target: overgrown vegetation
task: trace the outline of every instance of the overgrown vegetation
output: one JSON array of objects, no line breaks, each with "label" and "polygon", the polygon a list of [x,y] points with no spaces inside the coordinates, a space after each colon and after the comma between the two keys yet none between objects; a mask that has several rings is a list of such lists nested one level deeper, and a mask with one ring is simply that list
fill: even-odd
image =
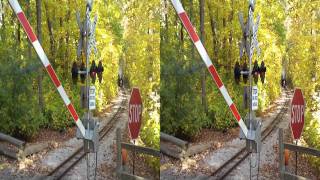
[{"label": "overgrown vegetation", "polygon": [[[259,108],[258,113],[264,110],[280,93],[280,79],[282,72],[286,73],[287,80],[292,86],[302,88],[307,106],[305,128],[303,136],[309,146],[320,149],[320,125],[319,109],[320,73],[320,44],[319,40],[320,24],[320,2],[308,0],[303,2],[296,0],[274,1],[258,0],[256,6],[255,15],[260,14],[261,18],[258,36],[262,53],[258,61],[264,61],[267,67],[266,84],[258,83],[259,91]],[[202,71],[207,71],[202,65],[200,58],[186,32],[183,28],[172,6],[169,1],[165,1],[164,6],[163,17],[161,25],[161,130],[186,139],[199,133],[202,128],[212,128],[222,130],[235,127],[236,123],[225,102],[208,73],[205,77],[205,88],[201,83]],[[225,85],[243,117],[247,114],[243,107],[243,83],[237,86],[233,78],[233,66],[238,60],[242,65],[245,60],[239,58],[239,51],[238,44],[242,36],[237,13],[241,11],[246,15],[248,6],[247,1],[225,0],[227,1],[205,1],[204,7],[204,30],[203,37],[205,46]],[[197,29],[198,34],[201,34],[200,27],[200,1],[182,0],[183,6]],[[201,99],[203,87],[206,91],[208,113]],[[320,162],[318,158],[310,159],[316,168],[320,168]]]},{"label": "overgrown vegetation", "polygon": [[[183,28],[172,6],[169,1],[165,1],[161,25],[161,130],[179,136],[186,139],[196,135],[200,132],[202,128],[213,128],[219,130],[223,130],[237,126],[236,122],[223,98],[204,65],[186,32]],[[239,58],[239,42],[242,37],[242,33],[238,17],[238,12],[242,12],[247,20],[248,6],[248,1],[240,1],[228,0],[226,1],[205,1],[204,8],[203,38],[205,46],[225,85],[228,91],[239,110],[242,117],[246,116],[246,112],[243,107],[243,87],[248,84],[242,83],[238,86],[233,79],[233,67],[238,60],[241,65],[249,60]],[[258,113],[263,110],[276,98],[280,95],[280,79],[283,59],[285,56],[285,36],[286,32],[285,23],[285,6],[278,1],[269,1],[259,0],[257,2],[255,14],[261,16],[258,38],[260,43],[261,54],[258,60],[259,64],[263,60],[267,67],[266,81],[264,85],[258,82],[259,92],[259,109]],[[185,0],[181,2],[189,15],[192,22],[195,26],[200,37],[200,2],[193,0],[189,1]],[[202,89],[206,91],[205,97],[207,106],[202,99]],[[205,84],[200,83],[204,79]]]},{"label": "overgrown vegetation", "polygon": [[[91,59],[97,62],[101,60],[104,66],[103,80],[101,84],[95,83],[97,91],[97,112],[101,111],[119,93],[117,84],[119,67],[122,66],[130,88],[134,86],[141,88],[144,110],[141,137],[144,143],[149,147],[159,148],[159,134],[160,130],[159,113],[159,97],[157,101],[152,96],[158,93],[160,78],[159,66],[160,62],[159,53],[159,1],[139,1],[134,0],[126,1],[121,0],[113,1],[95,0],[92,15],[98,14],[96,35],[98,55],[91,54]],[[0,1],[0,37],[1,41],[0,48],[0,83],[1,87],[0,94],[0,131],[6,133],[24,138],[34,137],[41,128],[49,128],[61,131],[75,125],[68,111],[30,44],[22,28],[10,7],[6,1]],[[80,1],[72,0],[63,2],[55,0],[50,1],[29,0],[20,1],[21,5],[35,32],[40,32],[43,47],[66,91],[80,116],[84,113],[80,106],[80,89],[81,83],[74,85],[71,79],[71,65],[75,60],[79,64],[86,59],[83,55],[78,60],[76,55],[79,35],[79,30],[76,19],[76,11],[80,10],[82,21],[85,17],[86,1]]]},{"label": "overgrown vegetation", "polygon": [[[159,41],[159,1],[139,1],[134,0],[126,1],[121,0],[113,1],[95,0],[92,15],[98,14],[96,35],[98,55],[91,54],[91,59],[97,62],[101,60],[104,66],[103,80],[100,85],[97,81],[95,85],[97,90],[96,95],[97,112],[101,111],[118,93],[118,87],[117,83],[119,70],[121,65],[129,88],[136,86],[141,89],[144,109],[142,129],[140,135],[143,143],[147,146],[159,149],[159,136],[160,132],[159,111],[160,107],[159,97],[155,96],[159,90],[160,74]],[[0,87],[0,131],[6,133],[23,138],[34,137],[41,128],[47,128],[62,131],[74,125],[72,118],[47,74],[30,44],[21,26],[6,1],[0,1],[0,43]],[[80,116],[84,113],[80,106],[80,89],[81,83],[73,84],[71,78],[71,65],[76,60],[78,64],[85,61],[84,55],[77,59],[76,55],[79,35],[79,30],[76,19],[76,10],[81,12],[82,21],[85,17],[85,1],[72,0],[63,2],[56,0],[49,1],[33,0],[20,1],[21,5],[33,28],[41,37],[43,47],[66,91]],[[159,161],[152,157],[149,162],[159,171]]]},{"label": "overgrown vegetation", "polygon": [[[159,11],[160,3],[156,0],[136,0],[128,2],[126,7],[123,11],[125,15],[124,21],[125,27],[122,50],[124,55],[123,60],[125,63],[125,68],[124,73],[129,82],[129,87],[139,87],[143,103],[142,127],[141,128],[140,137],[144,145],[150,147],[157,149],[160,149],[160,101],[159,97],[160,81],[160,44],[159,27],[160,15]],[[160,170],[160,163],[159,158],[154,158],[146,156],[147,158],[159,173]]]},{"label": "overgrown vegetation", "polygon": [[[298,87],[302,89],[306,104],[307,110],[306,110],[304,130],[302,135],[307,144],[313,148],[320,149],[320,117],[318,112],[320,111],[319,101],[320,83],[320,41],[319,37],[320,29],[320,1],[309,1],[303,2],[295,0],[289,0],[287,6],[287,11],[288,19],[287,21],[289,29],[286,39],[287,39],[287,45],[286,49],[287,53],[286,59],[289,77],[294,87]],[[312,157],[311,160],[314,166],[320,172],[320,159]]]}]

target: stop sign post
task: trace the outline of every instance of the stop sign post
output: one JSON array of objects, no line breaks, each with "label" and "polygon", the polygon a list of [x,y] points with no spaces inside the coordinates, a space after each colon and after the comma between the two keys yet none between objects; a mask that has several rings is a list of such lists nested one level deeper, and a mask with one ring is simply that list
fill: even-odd
[{"label": "stop sign post", "polygon": [[[135,140],[138,138],[140,130],[141,125],[142,113],[142,101],[139,88],[133,88],[131,94],[131,96],[129,102],[129,119],[128,123],[130,135],[131,140],[133,140],[133,144],[135,145]],[[133,150],[134,155],[133,156],[133,176],[135,173],[134,174],[135,164],[135,147]]]},{"label": "stop sign post", "polygon": [[[291,118],[290,125],[293,137],[296,141],[296,146],[300,138],[303,130],[304,124],[304,119],[305,103],[301,89],[297,88],[296,88],[294,92],[293,98],[291,104]],[[295,173],[297,176],[297,171],[298,155],[296,151],[296,164]]]},{"label": "stop sign post", "polygon": [[140,130],[141,125],[142,113],[142,101],[140,93],[140,90],[137,88],[133,88],[131,94],[131,96],[129,102],[129,118],[128,125],[130,134],[130,138],[134,141],[138,138]]},{"label": "stop sign post", "polygon": [[291,118],[290,125],[293,137],[296,140],[300,139],[303,130],[304,124],[304,119],[305,103],[303,95],[301,89],[297,88],[296,88],[294,92],[293,98],[291,104]]}]

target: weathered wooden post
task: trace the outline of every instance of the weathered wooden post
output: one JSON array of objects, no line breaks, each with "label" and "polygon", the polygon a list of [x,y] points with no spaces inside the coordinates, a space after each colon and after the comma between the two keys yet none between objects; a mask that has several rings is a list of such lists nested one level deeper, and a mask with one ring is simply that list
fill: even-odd
[{"label": "weathered wooden post", "polygon": [[122,170],[122,155],[121,151],[122,153],[121,142],[121,132],[119,128],[117,128],[116,133],[116,138],[117,154],[117,168],[116,172],[117,176],[117,179],[120,179],[121,177],[121,173],[120,173]]},{"label": "weathered wooden post", "polygon": [[285,170],[284,167],[284,159],[283,155],[284,151],[283,136],[283,129],[281,128],[279,128],[279,161],[280,179],[284,179],[284,174],[283,174]]}]

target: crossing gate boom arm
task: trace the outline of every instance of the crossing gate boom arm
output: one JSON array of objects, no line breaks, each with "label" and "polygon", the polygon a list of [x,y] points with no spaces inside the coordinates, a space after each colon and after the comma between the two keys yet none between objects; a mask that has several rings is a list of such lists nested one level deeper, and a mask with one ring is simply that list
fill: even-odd
[{"label": "crossing gate boom arm", "polygon": [[222,82],[216,69],[213,65],[211,60],[207,52],[199,38],[199,37],[196,32],[180,1],[178,0],[171,0],[172,4],[174,7],[184,27],[187,31],[195,46],[202,59],[206,65],[212,77],[224,98],[230,109],[232,113],[246,137],[247,137],[248,132],[248,128],[246,126],[230,96],[227,90]]},{"label": "crossing gate boom arm", "polygon": [[16,0],[8,0],[10,5],[17,16],[17,17],[28,37],[30,41],[41,61],[47,71],[47,72],[58,91],[66,106],[73,118],[77,126],[81,132],[84,138],[85,136],[85,129],[74,107],[66,93],[52,66],[51,65],[37,37],[34,33],[24,13],[21,8],[20,3]]}]

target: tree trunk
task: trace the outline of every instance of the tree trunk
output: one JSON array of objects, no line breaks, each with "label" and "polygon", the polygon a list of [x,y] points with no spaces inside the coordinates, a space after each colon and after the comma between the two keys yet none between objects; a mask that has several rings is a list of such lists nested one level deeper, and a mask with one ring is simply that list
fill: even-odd
[{"label": "tree trunk", "polygon": [[213,10],[209,2],[208,4],[208,8],[210,20],[210,24],[212,33],[212,39],[214,52],[213,57],[213,62],[217,63],[218,61],[218,51],[217,34],[216,35],[217,27],[217,23],[215,19],[213,14]]},{"label": "tree trunk", "polygon": [[[65,38],[66,44],[65,55],[63,59],[64,59],[64,67],[63,70],[64,68],[63,76],[65,80],[68,76],[69,70],[69,48],[68,50],[69,41],[70,37],[69,39],[70,32],[69,34],[69,30],[67,27],[67,30]],[[68,23],[69,23],[71,14],[71,12],[69,9],[66,16],[66,18],[65,22]],[[70,2],[69,0],[68,2]]]},{"label": "tree trunk", "polygon": [[[45,9],[47,20],[46,18],[47,24],[50,40],[50,49],[51,61],[54,66],[55,62],[55,41],[53,31],[52,25],[52,21],[51,21],[47,2],[44,2]],[[54,18],[54,15],[53,16]]]},{"label": "tree trunk", "polygon": [[0,2],[0,6],[1,10],[0,8],[1,16],[1,28],[5,28],[5,25],[4,16],[5,18],[4,13],[4,9],[3,0],[1,0]]},{"label": "tree trunk", "polygon": [[4,16],[3,18],[4,14],[4,9],[3,11],[4,7],[3,4],[3,0],[0,0],[0,15],[1,15],[0,19],[1,21],[0,20],[2,26],[4,23],[3,24],[4,20]]},{"label": "tree trunk", "polygon": [[4,42],[5,40],[5,36],[6,38],[5,33],[5,28],[6,30],[5,23],[5,17],[4,12],[3,8],[4,10],[4,5],[3,0],[1,0],[0,2],[0,6],[1,10],[0,8],[1,18],[1,27],[0,25],[1,31],[1,41]]},{"label": "tree trunk", "polygon": [[21,27],[20,23],[18,23],[17,34],[17,43],[19,48],[21,44],[21,30],[20,32]]},{"label": "tree trunk", "polygon": [[42,30],[41,23],[42,19],[41,4],[41,0],[36,0],[36,4],[37,18],[37,34],[39,42],[42,43]]},{"label": "tree trunk", "polygon": [[[194,24],[193,19],[193,14],[194,10],[193,5],[193,0],[190,0],[190,20],[192,24]],[[197,62],[193,60],[195,60],[195,49],[193,44],[191,44],[191,54],[192,62],[195,62]],[[190,63],[192,64],[194,63]]]},{"label": "tree trunk", "polygon": [[[30,19],[30,0],[27,0],[26,3],[27,4],[26,13],[27,19]],[[28,59],[31,59],[32,53],[31,48],[31,44],[28,40],[28,54],[27,52]]]},{"label": "tree trunk", "polygon": [[169,11],[168,2],[167,0],[164,0],[165,12],[165,17],[164,15],[165,21],[165,32],[166,36],[162,36],[166,38],[167,39],[164,39],[166,43],[168,42],[169,38],[169,31],[168,12]]},{"label": "tree trunk", "polygon": [[[39,73],[37,77],[38,89],[38,97],[39,105],[41,112],[44,112],[44,105],[43,88],[43,82],[42,84],[43,78],[43,71],[42,67],[38,69],[38,73]],[[41,45],[42,41],[42,30],[41,23],[42,19],[41,6],[41,0],[36,0],[36,4],[37,18],[37,33],[38,39]]]},{"label": "tree trunk", "polygon": [[[206,69],[202,69],[201,81],[202,99],[202,103],[205,113],[208,114],[208,110],[206,94]],[[205,37],[204,20],[204,4],[205,6],[204,0],[200,0],[199,6],[200,10],[200,38],[203,44],[204,46],[205,44]]]},{"label": "tree trunk", "polygon": [[[233,53],[232,55],[233,51],[233,44],[232,46],[233,40],[233,29],[231,29],[229,35],[229,57],[227,58],[231,61],[228,64],[228,69],[229,71],[232,69],[233,61],[232,63],[233,56],[232,58]],[[231,24],[232,25],[233,25],[234,9],[234,0],[232,0],[232,8],[231,13],[229,17],[229,21]]]},{"label": "tree trunk", "polygon": [[[226,51],[227,47],[226,48],[227,41],[227,37],[225,34],[222,41],[222,51],[223,49],[222,54],[223,52],[222,56],[221,61],[222,59],[221,65],[224,66],[225,66],[225,64],[227,57],[227,49]],[[221,29],[225,30],[227,21],[225,17],[224,17],[222,21],[222,24],[223,28]]]},{"label": "tree trunk", "polygon": [[[64,50],[63,52],[64,41],[64,37],[62,36],[60,36],[58,41],[57,54],[57,58],[61,60],[65,57]],[[63,24],[64,20],[61,16],[58,21],[59,21],[59,24],[60,28],[63,28]],[[58,66],[62,67],[62,65],[57,63],[57,67]]]}]

